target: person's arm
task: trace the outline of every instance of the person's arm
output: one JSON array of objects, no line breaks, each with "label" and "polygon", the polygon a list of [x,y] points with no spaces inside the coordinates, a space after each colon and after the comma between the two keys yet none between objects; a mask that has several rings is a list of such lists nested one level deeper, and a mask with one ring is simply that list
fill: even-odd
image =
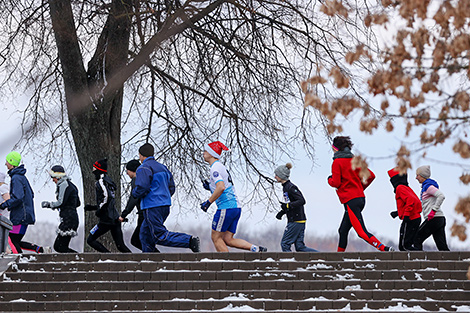
[{"label": "person's arm", "polygon": [[331,187],[338,188],[340,187],[341,183],[341,169],[339,163],[335,160],[332,165],[332,174],[328,179],[328,183]]},{"label": "person's arm", "polygon": [[210,198],[207,200],[210,201],[212,203],[218,199],[221,196],[225,189],[225,185],[223,180],[221,180],[216,183],[216,187]]},{"label": "person's arm", "polygon": [[127,217],[138,204],[140,201],[141,200],[136,198],[131,194],[127,202],[125,209],[122,211],[121,216],[123,219]]},{"label": "person's arm", "polygon": [[13,180],[12,178],[10,192],[10,199],[6,200],[4,204],[4,206],[10,210],[11,210],[12,207],[22,207],[23,204],[24,192],[23,184],[18,180]]},{"label": "person's arm", "polygon": [[366,182],[362,182],[362,178],[361,180],[363,187],[364,190],[372,183],[376,176],[375,175],[369,168],[368,170],[370,174],[370,175]]},{"label": "person's arm", "polygon": [[299,189],[294,185],[292,185],[288,192],[289,197],[290,201],[288,204],[287,208],[288,210],[294,208],[300,207],[304,205],[305,205],[306,202],[305,199]]},{"label": "person's arm", "polygon": [[50,203],[52,209],[60,207],[68,198],[70,193],[71,192],[67,192],[68,186],[68,182],[64,182],[59,185],[59,189],[57,199],[57,201],[54,201]]},{"label": "person's arm", "polygon": [[434,186],[430,186],[427,191],[427,192],[436,198],[434,205],[432,209],[435,211],[439,210],[442,204],[445,199],[445,195],[437,188]]},{"label": "person's arm", "polygon": [[139,199],[143,198],[149,193],[153,176],[151,169],[148,168],[143,166],[141,166],[137,169],[136,176],[136,185],[132,192],[132,196],[135,198]]}]

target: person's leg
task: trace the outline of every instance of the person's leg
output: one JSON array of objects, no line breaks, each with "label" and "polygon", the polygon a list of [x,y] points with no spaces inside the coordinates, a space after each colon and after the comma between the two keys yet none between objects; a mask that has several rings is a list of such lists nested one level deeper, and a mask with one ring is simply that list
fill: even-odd
[{"label": "person's leg", "polygon": [[295,247],[297,252],[318,252],[318,251],[312,248],[307,247],[304,242],[305,227],[306,227],[305,223],[295,223],[294,222],[297,235],[296,234]]},{"label": "person's leg", "polygon": [[9,236],[9,240],[8,238],[10,248],[13,254],[19,254],[23,252],[21,248],[20,243],[23,237],[24,237],[25,229],[23,229],[22,225],[13,225],[13,227],[11,231],[10,229]]},{"label": "person's leg", "polygon": [[144,219],[141,226],[140,233],[140,239],[142,246],[142,252],[154,252],[156,248],[155,249],[156,240],[153,235],[151,231],[148,213],[148,209],[144,210],[143,211],[143,215]]},{"label": "person's leg", "polygon": [[281,246],[282,252],[291,252],[291,245],[295,242],[296,236],[297,235],[295,232],[293,222],[288,222],[284,231],[283,236],[281,240]]},{"label": "person's leg", "polygon": [[142,214],[138,214],[138,218],[137,225],[131,237],[131,244],[135,247],[140,250],[142,250],[142,244],[140,240],[140,230],[144,219]]},{"label": "person's leg", "polygon": [[433,229],[431,221],[427,220],[425,220],[419,227],[415,237],[414,243],[414,247],[419,250],[423,250],[423,245],[424,241],[430,237],[432,235]]},{"label": "person's leg", "polygon": [[190,248],[190,241],[192,236],[184,233],[172,232],[168,231],[164,225],[164,223],[169,214],[169,206],[160,207],[148,209],[149,225],[151,232],[156,240],[156,244],[165,246],[186,248]]},{"label": "person's leg", "polygon": [[[24,241],[21,240],[19,244],[22,250],[26,250],[38,253],[44,253],[44,249],[41,246]],[[22,234],[21,238],[23,238],[25,234],[28,227],[28,225],[21,225],[20,235],[21,234]]]},{"label": "person's leg", "polygon": [[90,231],[90,233],[87,239],[87,244],[99,252],[107,253],[110,252],[107,248],[100,243],[97,239],[108,231],[110,230],[109,225],[100,223],[99,223],[93,227]]},{"label": "person's leg", "polygon": [[241,208],[235,208],[233,209],[229,209],[225,210],[226,212],[226,216],[225,221],[221,227],[221,231],[223,234],[223,239],[226,245],[235,248],[246,250],[253,252],[264,252],[268,250],[263,247],[252,244],[242,239],[234,238],[238,224],[241,214]]},{"label": "person's leg", "polygon": [[361,213],[365,205],[365,198],[357,198],[350,201],[345,205],[347,205],[348,215],[352,225],[358,236],[376,248],[381,251],[388,251],[390,248],[384,245],[372,234],[368,232],[366,227]]},{"label": "person's leg", "polygon": [[110,227],[111,234],[114,241],[118,250],[119,251],[125,253],[132,253],[129,249],[125,244],[123,237],[122,229],[121,227],[121,223],[116,223]]},{"label": "person's leg", "polygon": [[349,217],[346,205],[345,206],[345,211],[340,226],[338,230],[339,236],[339,240],[337,252],[344,252],[347,246],[349,232],[352,226]]},{"label": "person's leg", "polygon": [[224,233],[217,231],[216,231],[212,229],[211,236],[212,241],[217,252],[227,252],[229,251],[227,246],[223,238],[224,234]]},{"label": "person's leg", "polygon": [[419,216],[419,218],[405,222],[401,223],[406,225],[403,230],[403,237],[401,242],[403,250],[399,250],[402,251],[414,251],[418,250],[418,249],[414,247],[413,243],[416,236],[416,234],[420,224],[421,219]]},{"label": "person's leg", "polygon": [[436,220],[435,221],[435,230],[432,235],[437,247],[439,251],[450,251],[447,244],[445,231],[446,221],[445,217],[436,217],[431,220],[432,221]]},{"label": "person's leg", "polygon": [[55,251],[61,253],[76,253],[78,252],[68,247],[72,238],[72,236],[62,236],[59,234],[57,236],[53,246]]}]

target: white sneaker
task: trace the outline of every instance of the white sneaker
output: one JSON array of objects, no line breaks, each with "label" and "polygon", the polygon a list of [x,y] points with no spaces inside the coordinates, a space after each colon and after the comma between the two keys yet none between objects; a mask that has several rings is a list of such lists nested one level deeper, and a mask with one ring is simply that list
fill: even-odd
[{"label": "white sneaker", "polygon": [[52,252],[52,248],[48,246],[44,246],[43,248],[44,252],[43,253],[47,254],[51,254]]}]

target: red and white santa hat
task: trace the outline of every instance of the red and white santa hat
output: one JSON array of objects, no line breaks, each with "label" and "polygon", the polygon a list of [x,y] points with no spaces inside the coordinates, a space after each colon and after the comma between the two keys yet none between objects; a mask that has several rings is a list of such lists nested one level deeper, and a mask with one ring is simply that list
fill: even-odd
[{"label": "red and white santa hat", "polygon": [[216,141],[205,145],[205,150],[211,155],[216,158],[220,158],[223,150],[227,151],[231,150],[230,149],[226,147],[223,143],[219,141]]}]

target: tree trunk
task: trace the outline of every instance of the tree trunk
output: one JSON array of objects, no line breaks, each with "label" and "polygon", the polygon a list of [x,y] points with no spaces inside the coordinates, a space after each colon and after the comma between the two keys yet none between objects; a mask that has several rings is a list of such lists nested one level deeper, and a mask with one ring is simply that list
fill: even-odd
[{"label": "tree trunk", "polygon": [[[128,49],[130,33],[131,0],[114,0],[111,5],[110,13],[99,39],[95,54],[88,64],[88,72],[84,67],[75,28],[73,14],[70,0],[49,0],[51,18],[63,74],[69,121],[82,174],[82,179],[84,191],[84,203],[96,204],[94,175],[92,174],[93,164],[97,159],[108,158],[108,174],[118,187],[116,194],[116,203],[120,212],[120,177],[121,155],[120,130],[123,95],[123,86],[106,94],[102,92],[107,83],[106,78],[110,77],[126,64],[128,56]],[[85,213],[85,238],[90,230],[98,221],[93,212]],[[115,246],[109,234],[99,240],[110,250],[115,250]],[[86,243],[84,251],[90,251]]]}]

